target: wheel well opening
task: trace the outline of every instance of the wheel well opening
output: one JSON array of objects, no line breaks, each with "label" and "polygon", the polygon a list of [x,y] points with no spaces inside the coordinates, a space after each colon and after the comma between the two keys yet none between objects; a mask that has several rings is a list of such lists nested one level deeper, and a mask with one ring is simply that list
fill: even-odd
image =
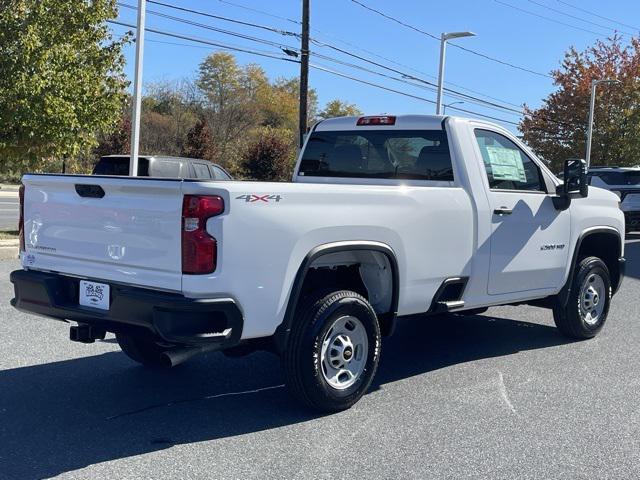
[{"label": "wheel well opening", "polygon": [[581,259],[591,256],[595,256],[601,259],[607,266],[610,273],[613,291],[616,291],[620,278],[619,264],[618,260],[621,254],[621,246],[619,237],[613,233],[601,232],[597,232],[589,235],[583,239],[580,245],[577,259],[579,263]]},{"label": "wheel well opening", "polygon": [[315,292],[326,289],[337,290],[352,290],[366,298],[372,306],[381,321],[394,316],[397,300],[395,290],[396,274],[394,265],[386,254],[378,251],[360,250],[352,250],[329,253],[316,258],[309,266],[300,291],[299,302],[308,297]]}]

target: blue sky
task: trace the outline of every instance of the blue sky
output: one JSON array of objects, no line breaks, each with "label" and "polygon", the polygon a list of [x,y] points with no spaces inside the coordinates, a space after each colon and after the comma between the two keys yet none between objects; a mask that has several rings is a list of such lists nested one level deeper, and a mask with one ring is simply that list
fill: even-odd
[{"label": "blue sky", "polygon": [[[640,27],[640,3],[636,0],[613,0],[606,2],[595,0],[396,0],[359,0],[360,2],[434,35],[444,32],[472,30],[476,37],[457,40],[458,44],[506,62],[545,74],[558,67],[565,51],[571,46],[582,49],[617,30],[637,35]],[[438,66],[439,42],[369,11],[350,0],[311,0],[311,37],[434,83]],[[536,107],[554,88],[551,79],[505,66],[449,46],[447,51],[446,78],[448,86],[468,94],[515,108],[523,103]],[[434,113],[434,105],[312,69],[310,75],[310,85],[317,90],[321,106],[335,97],[358,105],[365,113]],[[160,0],[166,3],[290,31],[299,31],[300,25],[289,20],[300,20],[301,0]],[[147,32],[144,65],[144,82],[169,81],[194,77],[199,63],[216,47],[196,46],[191,42]],[[287,46],[299,46],[296,38],[174,10],[148,3],[147,27],[277,54],[278,48],[180,23],[153,15],[151,11],[160,12],[268,40]],[[410,94],[435,100],[435,92],[313,57],[310,61],[337,71]],[[270,78],[298,76],[298,64],[236,52],[239,64],[256,63],[262,66]],[[515,122],[520,118],[516,114],[492,109],[463,100],[457,107]],[[330,49],[313,45],[310,50],[397,77],[396,73],[386,71]],[[127,75],[132,78],[135,48],[131,46],[126,49]],[[119,21],[135,24],[135,11],[121,7]],[[571,5],[626,24],[614,23],[569,6]],[[138,0],[120,0],[123,4],[136,5]],[[113,26],[114,33],[121,34],[126,28]],[[462,100],[445,96],[445,104]]]}]

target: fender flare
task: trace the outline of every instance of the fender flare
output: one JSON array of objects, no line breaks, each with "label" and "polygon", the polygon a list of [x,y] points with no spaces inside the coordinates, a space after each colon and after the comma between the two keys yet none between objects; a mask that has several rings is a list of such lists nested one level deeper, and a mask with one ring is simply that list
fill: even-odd
[{"label": "fender flare", "polygon": [[[571,292],[574,274],[577,266],[578,256],[582,243],[586,238],[594,234],[604,233],[609,235],[613,235],[617,237],[620,248],[620,252],[622,252],[623,238],[618,230],[614,227],[603,226],[590,228],[583,231],[578,238],[574,249],[568,276],[567,281],[557,296],[561,306],[565,307],[567,304],[569,296]],[[622,272],[620,272],[620,277],[617,283],[618,288],[622,280]],[[614,294],[616,290],[614,289]]]},{"label": "fender flare", "polygon": [[393,331],[397,314],[399,298],[399,271],[395,253],[392,248],[383,243],[371,241],[341,241],[320,245],[314,248],[306,255],[298,269],[291,288],[283,320],[274,333],[275,348],[279,352],[283,352],[286,348],[291,329],[295,318],[295,311],[299,301],[304,281],[309,270],[314,261],[320,257],[332,253],[352,251],[372,251],[382,253],[387,257],[391,269],[393,289],[390,312],[384,314],[384,320],[389,326],[389,333]]}]

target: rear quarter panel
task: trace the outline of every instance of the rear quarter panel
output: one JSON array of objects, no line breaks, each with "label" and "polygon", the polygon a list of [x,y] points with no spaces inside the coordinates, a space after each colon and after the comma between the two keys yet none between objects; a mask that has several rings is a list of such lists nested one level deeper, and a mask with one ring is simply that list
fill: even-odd
[{"label": "rear quarter panel", "polygon": [[[227,206],[224,214],[209,220],[208,230],[219,242],[219,266],[214,274],[206,276],[184,276],[182,292],[191,297],[228,296],[237,299],[245,318],[244,339],[271,335],[282,321],[295,276],[306,255],[317,246],[338,241],[376,241],[387,245],[395,252],[400,274],[399,314],[426,312],[435,292],[444,278],[462,274],[469,269],[473,245],[474,221],[469,196],[461,187],[346,185],[234,182],[217,183],[189,182],[183,185],[185,193],[222,194]],[[254,199],[267,195],[273,198]]]}]

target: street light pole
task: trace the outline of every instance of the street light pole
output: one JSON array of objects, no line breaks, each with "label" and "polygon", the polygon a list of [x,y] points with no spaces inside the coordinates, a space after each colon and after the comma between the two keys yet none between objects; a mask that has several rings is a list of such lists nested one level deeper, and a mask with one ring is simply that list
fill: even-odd
[{"label": "street light pole", "polygon": [[466,102],[461,101],[457,101],[449,104],[443,104],[443,115],[446,115],[446,109],[447,107],[451,107],[454,105],[459,104],[463,104]]},{"label": "street light pole", "polygon": [[585,159],[587,171],[590,166],[591,149],[593,129],[596,92],[597,86],[602,83],[607,84],[621,83],[617,80],[611,79],[600,79],[596,80],[592,80],[591,87],[591,93],[589,114],[588,121],[587,141]]},{"label": "street light pole", "polygon": [[141,105],[142,78],[144,47],[145,17],[146,0],[138,0],[138,8],[136,38],[136,53],[135,62],[134,85],[131,136],[130,163],[129,176],[138,176],[138,164],[139,142],[140,127]]},{"label": "street light pole", "polygon": [[466,31],[465,32],[461,32],[441,33],[441,39],[440,54],[439,71],[437,95],[436,111],[436,115],[440,115],[442,108],[443,85],[444,79],[445,60],[446,54],[446,42],[451,39],[475,36],[475,33]]}]

